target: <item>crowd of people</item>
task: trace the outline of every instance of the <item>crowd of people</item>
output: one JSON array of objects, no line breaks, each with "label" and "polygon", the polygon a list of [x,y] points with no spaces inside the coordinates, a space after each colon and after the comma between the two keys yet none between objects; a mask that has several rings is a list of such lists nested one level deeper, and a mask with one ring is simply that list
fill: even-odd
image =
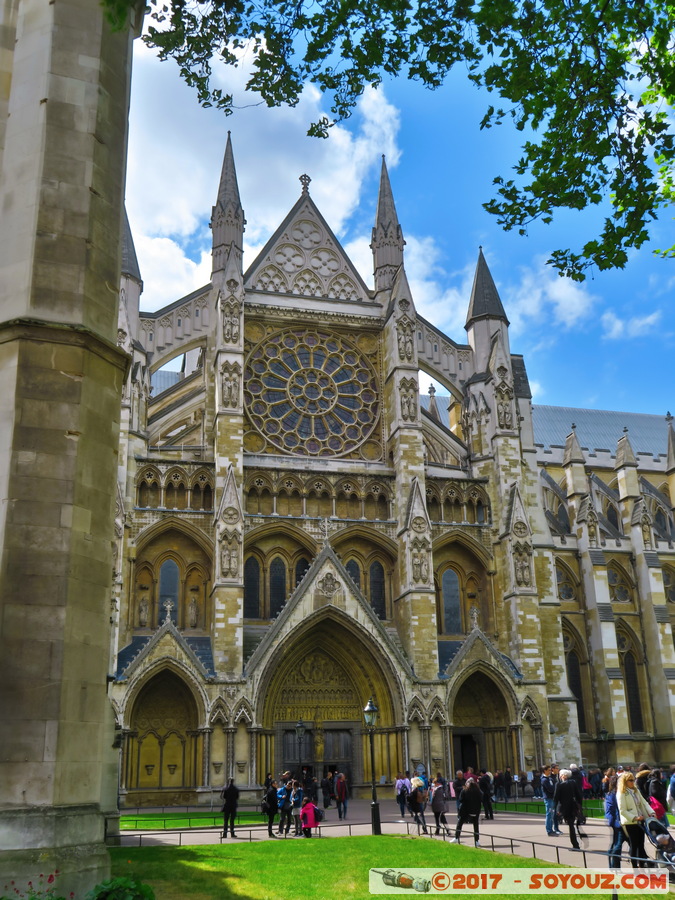
[{"label": "crowd of people", "polygon": [[[668,808],[675,814],[675,765],[667,777],[662,770],[643,763],[637,766],[609,767],[604,772],[596,767],[587,772],[575,764],[563,768],[556,764],[546,765],[528,776],[521,772],[514,776],[508,767],[493,774],[483,768],[476,773],[471,767],[456,772],[454,779],[445,779],[439,771],[431,781],[423,770],[411,777],[409,772],[398,774],[394,787],[402,823],[411,815],[420,833],[452,836],[451,842],[459,843],[464,825],[472,826],[474,845],[480,847],[479,821],[495,819],[493,802],[509,802],[515,784],[523,790],[529,784],[533,798],[544,802],[544,826],[547,837],[563,836],[562,825],[566,826],[572,850],[581,850],[580,841],[587,839],[582,829],[585,824],[584,801],[591,799],[603,799],[604,815],[611,832],[608,854],[610,868],[620,868],[624,843],[635,868],[650,865],[645,849],[645,823],[658,821],[668,835]],[[348,818],[349,786],[343,773],[329,772],[320,780],[304,769],[300,779],[287,770],[276,780],[269,773],[265,782],[262,809],[267,818],[269,837],[290,835],[309,838],[324,817],[324,811],[335,804],[340,820]],[[224,837],[235,837],[234,826],[239,792],[231,778],[223,793]],[[458,819],[453,831],[448,823],[447,814],[454,800]],[[434,826],[426,821],[429,810],[433,814]]]}]

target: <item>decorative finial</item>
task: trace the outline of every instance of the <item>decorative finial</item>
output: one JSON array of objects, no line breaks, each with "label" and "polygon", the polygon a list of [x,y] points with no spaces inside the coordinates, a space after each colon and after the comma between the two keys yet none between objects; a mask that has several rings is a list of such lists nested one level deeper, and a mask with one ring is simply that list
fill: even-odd
[{"label": "decorative finial", "polygon": [[574,431],[576,430],[577,425],[573,422],[571,425],[571,430]]},{"label": "decorative finial", "polygon": [[163,604],[166,610],[165,623],[171,621],[171,611],[173,608],[174,604],[172,600],[168,599]]},{"label": "decorative finial", "polygon": [[478,629],[479,625],[479,617],[480,611],[478,607],[473,605],[470,610],[470,614],[471,626],[472,630]]},{"label": "decorative finial", "polygon": [[627,434],[629,430],[627,426],[624,426],[623,431],[624,434]]},{"label": "decorative finial", "polygon": [[311,177],[306,174],[304,174],[299,177],[299,179],[302,185],[302,193],[307,195],[309,185],[311,181]]},{"label": "decorative finial", "polygon": [[670,423],[671,422],[673,421],[673,417],[670,412],[671,411],[667,411],[666,418],[666,422]]},{"label": "decorative finial", "polygon": [[429,395],[432,397],[435,395],[436,391],[435,386],[431,383],[430,383],[428,391]]}]

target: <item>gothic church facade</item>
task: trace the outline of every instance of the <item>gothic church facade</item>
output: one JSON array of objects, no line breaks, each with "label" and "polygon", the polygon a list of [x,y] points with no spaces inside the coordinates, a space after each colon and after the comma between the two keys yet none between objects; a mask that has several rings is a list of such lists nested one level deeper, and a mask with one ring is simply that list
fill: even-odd
[{"label": "gothic church facade", "polygon": [[[213,282],[155,313],[139,312],[141,278],[127,226],[118,343],[133,357],[123,398],[114,558],[112,697],[121,743],[120,790],[124,806],[208,803],[230,775],[242,789],[256,789],[268,774],[307,765],[319,778],[327,768],[344,770],[355,791],[419,765],[448,773],[461,766],[530,769],[548,760],[671,762],[675,757],[673,620],[675,616],[675,431],[664,419],[532,406],[524,360],[510,350],[508,319],[481,251],[462,341],[455,341],[417,313],[405,273],[404,240],[384,162],[372,240],[374,287],[366,286],[312,200],[306,176],[297,202],[246,273],[242,266],[244,218],[229,138],[212,223]],[[361,710],[371,696],[379,709],[373,774]],[[419,369],[428,373],[446,396],[419,398]],[[160,370],[178,355],[184,359],[181,375],[162,383]],[[602,448],[595,439],[600,424],[614,430],[613,445]],[[299,743],[294,726],[301,718],[307,730]]]}]

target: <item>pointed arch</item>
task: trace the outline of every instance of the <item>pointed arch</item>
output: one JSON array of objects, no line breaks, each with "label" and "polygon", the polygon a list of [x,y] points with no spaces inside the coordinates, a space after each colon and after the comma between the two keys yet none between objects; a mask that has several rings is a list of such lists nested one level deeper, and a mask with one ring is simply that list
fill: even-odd
[{"label": "pointed arch", "polygon": [[442,724],[447,724],[448,720],[447,712],[439,698],[435,697],[432,701],[429,707],[428,718],[430,722],[437,720]]},{"label": "pointed arch", "polygon": [[207,722],[207,711],[210,705],[206,693],[192,671],[183,661],[176,658],[167,656],[156,660],[148,664],[145,668],[141,667],[132,677],[121,705],[121,712],[125,727],[130,728],[130,717],[133,712],[134,705],[145,686],[155,677],[165,671],[171,672],[183,681],[193,697],[198,714],[198,727],[205,727]]},{"label": "pointed arch", "polygon": [[416,721],[421,724],[426,724],[427,720],[426,712],[422,703],[418,697],[414,696],[408,706],[406,718],[408,724],[414,721]]},{"label": "pointed arch", "polygon": [[230,709],[222,698],[223,697],[218,697],[214,702],[209,713],[208,722],[211,727],[219,723],[224,727],[228,726],[230,719]]},{"label": "pointed arch", "polygon": [[250,704],[246,699],[241,699],[234,709],[232,716],[232,720],[235,724],[244,723],[252,726],[254,719],[254,715],[253,710]]},{"label": "pointed arch", "polygon": [[147,545],[165,532],[175,529],[195,541],[202,550],[211,558],[213,557],[214,545],[210,538],[198,526],[193,524],[190,520],[173,515],[169,515],[143,529],[138,535],[135,542],[139,555]]}]

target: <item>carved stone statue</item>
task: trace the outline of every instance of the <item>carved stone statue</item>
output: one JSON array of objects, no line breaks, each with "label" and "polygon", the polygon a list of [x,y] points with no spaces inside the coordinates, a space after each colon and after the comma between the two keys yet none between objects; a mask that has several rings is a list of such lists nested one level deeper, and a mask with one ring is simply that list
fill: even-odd
[{"label": "carved stone statue", "polygon": [[649,522],[647,518],[643,518],[641,525],[643,541],[645,549],[652,549],[652,530]]},{"label": "carved stone statue", "polygon": [[188,613],[189,623],[189,627],[193,628],[197,628],[198,618],[198,606],[197,601],[195,596],[193,595],[190,600]]},{"label": "carved stone statue", "polygon": [[143,594],[139,602],[139,626],[143,628],[147,627],[148,622],[149,610],[149,605],[147,596]]},{"label": "carved stone statue", "polygon": [[420,551],[421,578],[422,582],[427,583],[429,578],[429,564],[428,555],[426,551]]},{"label": "carved stone statue", "polygon": [[422,579],[422,567],[420,555],[416,550],[412,555],[412,564],[413,578],[415,582],[420,582]]},{"label": "carved stone statue", "polygon": [[498,424],[500,428],[509,429],[513,428],[513,417],[510,400],[502,399],[497,403],[498,419]]}]

